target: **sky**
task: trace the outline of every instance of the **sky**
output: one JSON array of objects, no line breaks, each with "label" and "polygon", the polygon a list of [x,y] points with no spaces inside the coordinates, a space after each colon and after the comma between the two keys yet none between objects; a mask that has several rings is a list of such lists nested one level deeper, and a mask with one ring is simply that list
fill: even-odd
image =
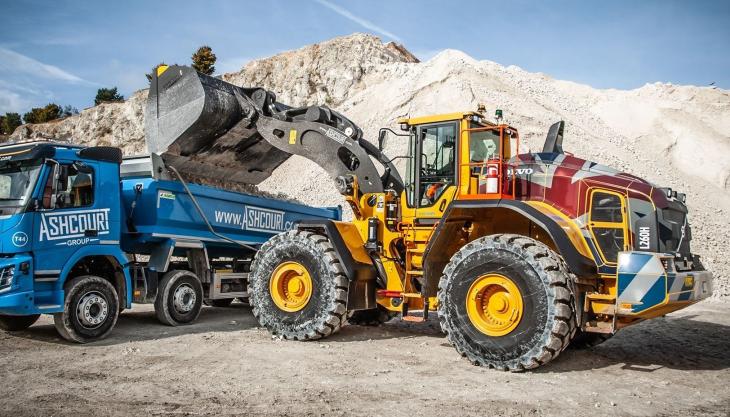
[{"label": "sky", "polygon": [[308,0],[105,1],[26,0],[4,2],[0,16],[0,113],[25,111],[51,102],[83,109],[92,105],[97,88],[116,86],[125,97],[148,84],[144,74],[159,62],[189,64],[191,55],[200,45],[211,45],[218,58],[217,73],[235,71],[248,61],[359,31],[375,34],[385,41],[399,42],[424,61],[445,49],[460,49],[478,60],[489,60],[601,88],[631,89],[656,81],[705,86],[711,84],[730,90],[730,1],[643,0],[522,1]]}]

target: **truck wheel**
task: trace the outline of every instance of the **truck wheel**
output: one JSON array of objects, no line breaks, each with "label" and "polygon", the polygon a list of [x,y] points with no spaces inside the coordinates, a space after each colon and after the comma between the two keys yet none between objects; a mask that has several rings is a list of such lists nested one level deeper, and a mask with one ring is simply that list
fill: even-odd
[{"label": "truck wheel", "polygon": [[397,316],[397,313],[389,310],[379,305],[378,305],[376,309],[362,310],[354,311],[348,314],[347,322],[351,324],[363,326],[378,326],[388,321]]},{"label": "truck wheel", "polygon": [[575,311],[570,274],[561,258],[545,245],[533,239],[511,234],[486,236],[471,242],[460,249],[450,260],[439,283],[439,316],[441,327],[450,342],[460,354],[474,364],[503,370],[518,371],[535,368],[552,360],[568,345],[575,332]]},{"label": "truck wheel", "polygon": [[19,331],[24,330],[28,328],[36,322],[39,318],[40,314],[27,315],[21,316],[10,315],[0,314],[0,329],[6,331]]},{"label": "truck wheel", "polygon": [[262,326],[267,328],[273,334],[288,339],[305,340],[325,337],[338,331],[345,322],[348,282],[343,269],[335,255],[333,246],[326,237],[307,231],[294,230],[277,235],[264,244],[256,255],[249,278],[249,301],[254,315]]},{"label": "truck wheel", "polygon": [[193,322],[199,316],[203,300],[203,292],[202,285],[196,275],[190,271],[182,270],[173,270],[166,273],[160,282],[158,291],[154,305],[156,316],[161,323],[172,326],[176,326]]},{"label": "truck wheel", "polygon": [[575,336],[570,343],[570,348],[575,349],[586,349],[597,346],[609,339],[614,335],[610,334],[588,332],[585,332],[578,330]]},{"label": "truck wheel", "polygon": [[103,339],[111,332],[117,321],[119,309],[119,302],[117,292],[110,282],[100,277],[88,275],[72,278],[65,286],[65,292],[64,311],[54,314],[54,324],[59,334],[66,340],[79,343],[87,343]]}]

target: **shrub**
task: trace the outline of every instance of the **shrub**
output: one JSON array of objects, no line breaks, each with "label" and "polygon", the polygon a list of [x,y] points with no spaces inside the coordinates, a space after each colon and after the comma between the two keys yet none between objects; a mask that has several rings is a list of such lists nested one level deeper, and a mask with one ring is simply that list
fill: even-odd
[{"label": "shrub", "polygon": [[5,116],[0,116],[0,133],[8,135],[12,134],[16,128],[22,124],[21,116],[17,113],[6,113]]},{"label": "shrub", "polygon": [[62,117],[62,108],[58,105],[54,103],[50,103],[44,107],[40,108],[33,108],[28,112],[23,115],[23,121],[26,123],[44,123]]}]

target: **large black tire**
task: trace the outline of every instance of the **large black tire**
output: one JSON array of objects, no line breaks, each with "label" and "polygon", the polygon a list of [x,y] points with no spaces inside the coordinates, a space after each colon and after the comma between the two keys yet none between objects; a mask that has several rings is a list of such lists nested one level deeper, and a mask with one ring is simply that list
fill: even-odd
[{"label": "large black tire", "polygon": [[347,320],[349,324],[364,326],[378,326],[387,322],[397,316],[397,312],[390,311],[383,307],[378,305],[376,309],[354,311],[349,313],[348,314]]},{"label": "large black tire", "polygon": [[[439,283],[439,316],[441,327],[450,342],[459,353],[475,365],[486,366],[500,370],[519,371],[535,368],[556,358],[568,345],[576,330],[575,305],[570,274],[561,258],[547,246],[533,239],[511,234],[485,236],[467,244],[456,253],[446,267]],[[488,274],[499,274],[509,278],[517,287],[522,296],[523,314],[515,328],[503,336],[489,336],[478,329],[472,322],[466,310],[466,297],[472,284],[480,277]]]},{"label": "large black tire", "polygon": [[0,329],[5,331],[9,331],[11,332],[24,330],[28,328],[36,322],[39,318],[40,314],[27,315],[21,316],[0,314]]},{"label": "large black tire", "polygon": [[[348,282],[330,241],[324,236],[307,231],[294,230],[277,235],[263,245],[255,257],[249,278],[249,300],[254,315],[262,326],[267,328],[271,333],[287,339],[304,340],[318,339],[336,333],[345,322]],[[312,293],[307,303],[298,311],[292,312],[284,311],[277,306],[272,298],[269,287],[273,272],[281,264],[289,261],[297,262],[305,267],[312,280]]]},{"label": "large black tire", "polygon": [[599,345],[611,338],[614,335],[610,334],[585,332],[578,330],[575,336],[570,343],[570,349],[588,349]]},{"label": "large black tire", "polygon": [[108,281],[100,277],[89,275],[73,278],[65,284],[65,292],[64,311],[54,314],[54,323],[58,332],[64,339],[78,343],[86,343],[100,340],[108,336],[116,324],[119,313],[119,298],[114,286]]},{"label": "large black tire", "polygon": [[186,270],[173,270],[166,273],[160,282],[154,305],[156,316],[161,323],[172,326],[182,325],[191,323],[197,319],[201,311],[203,300],[203,291],[201,282],[194,273]]}]

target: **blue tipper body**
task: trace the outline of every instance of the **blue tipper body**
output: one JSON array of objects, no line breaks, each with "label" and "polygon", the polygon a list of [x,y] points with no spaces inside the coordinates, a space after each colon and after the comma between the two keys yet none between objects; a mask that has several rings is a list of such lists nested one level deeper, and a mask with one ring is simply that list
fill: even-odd
[{"label": "blue tipper body", "polygon": [[[11,174],[0,175],[0,193],[11,192],[13,198],[3,197],[0,202],[0,314],[21,315],[62,312],[64,307],[64,285],[73,268],[89,257],[103,257],[114,260],[123,274],[126,292],[123,305],[130,309],[133,298],[131,255],[146,255],[169,249],[172,255],[191,247],[203,248],[210,257],[234,257],[244,249],[238,243],[257,248],[272,236],[288,229],[297,221],[314,218],[341,219],[341,208],[315,208],[299,204],[192,184],[187,184],[216,233],[211,232],[180,181],[156,179],[142,173],[120,179],[120,164],[90,152],[86,155],[81,147],[49,143],[32,143],[0,147],[0,165],[13,167]],[[72,179],[77,181],[82,177],[81,170],[93,179],[87,185],[93,188],[82,203],[75,195],[76,205],[47,205],[54,167],[63,166],[79,171]],[[54,189],[54,199],[65,193]]]}]

